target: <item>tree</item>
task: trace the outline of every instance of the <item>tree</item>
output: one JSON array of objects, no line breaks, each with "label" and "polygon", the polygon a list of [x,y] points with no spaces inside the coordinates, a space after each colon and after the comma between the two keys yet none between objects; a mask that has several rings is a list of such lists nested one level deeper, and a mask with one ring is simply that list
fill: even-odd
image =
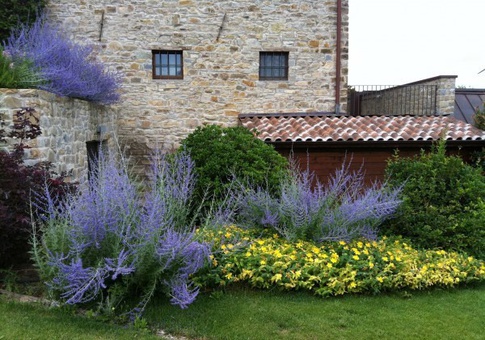
[{"label": "tree", "polygon": [[0,39],[2,42],[9,37],[12,29],[17,28],[20,24],[31,23],[35,22],[36,18],[42,11],[46,4],[47,0],[0,0]]}]

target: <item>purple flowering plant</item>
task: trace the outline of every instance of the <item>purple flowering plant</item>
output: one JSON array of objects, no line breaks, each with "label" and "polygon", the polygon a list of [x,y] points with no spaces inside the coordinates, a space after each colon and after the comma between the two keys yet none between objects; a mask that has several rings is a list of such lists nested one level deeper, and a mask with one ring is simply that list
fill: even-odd
[{"label": "purple flowering plant", "polygon": [[119,72],[107,71],[102,63],[97,59],[92,46],[78,44],[65,36],[60,26],[48,22],[45,15],[41,15],[31,26],[23,25],[14,31],[4,44],[4,49],[16,64],[22,65],[24,61],[28,61],[32,75],[36,75],[41,80],[37,80],[29,86],[37,88],[62,96],[82,99],[102,104],[111,104],[120,100],[118,90],[121,84],[121,76]]},{"label": "purple flowering plant", "polygon": [[[33,245],[33,257],[52,294],[68,304],[100,303],[102,310],[121,309],[133,318],[141,314],[152,296],[161,292],[169,294],[172,303],[184,308],[194,301],[199,291],[191,282],[191,276],[208,262],[210,251],[209,245],[197,241],[191,224],[179,216],[187,216],[187,212],[181,212],[176,209],[188,209],[186,202],[193,188],[193,164],[188,156],[180,154],[170,159],[163,157],[154,162],[152,175],[144,190],[140,190],[131,178],[123,160],[101,154],[97,170],[87,185],[64,201],[60,209],[55,197],[50,196],[47,187],[42,199],[37,200],[37,204],[42,210],[43,223],[34,230]],[[132,300],[139,295],[138,301],[131,308],[121,308],[122,304]]]},{"label": "purple flowering plant", "polygon": [[328,185],[324,186],[310,170],[299,170],[298,165],[292,164],[292,175],[282,182],[278,195],[273,195],[263,188],[244,187],[240,190],[242,194],[239,205],[238,221],[240,225],[248,227],[271,228],[290,241],[301,240],[308,240],[317,242],[342,240],[347,241],[361,237],[376,239],[378,226],[386,219],[392,216],[401,202],[399,195],[401,191],[400,187],[392,189],[385,183],[374,183],[371,187],[366,187],[362,170],[350,172],[349,167],[350,163],[344,162],[329,179]]}]

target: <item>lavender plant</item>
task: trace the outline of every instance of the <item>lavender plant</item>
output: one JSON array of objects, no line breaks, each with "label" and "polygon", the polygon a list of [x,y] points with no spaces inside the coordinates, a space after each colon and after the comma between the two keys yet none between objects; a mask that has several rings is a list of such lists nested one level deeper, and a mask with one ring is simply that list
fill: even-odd
[{"label": "lavender plant", "polygon": [[184,308],[194,301],[199,290],[190,283],[190,276],[199,270],[210,257],[209,245],[195,241],[193,229],[176,209],[188,209],[185,203],[193,187],[192,163],[186,155],[180,154],[170,161],[165,158],[158,159],[145,194],[138,191],[122,161],[101,155],[96,175],[90,179],[90,183],[75,196],[70,196],[59,209],[55,197],[50,197],[48,189],[37,204],[42,208],[44,224],[40,227],[41,234],[34,232],[33,245],[33,257],[51,291],[68,304],[81,304],[98,301],[103,306],[108,304],[117,310],[133,293],[141,297],[129,312],[132,317],[140,315],[153,295],[159,292],[170,294],[172,303]]},{"label": "lavender plant", "polygon": [[341,168],[336,171],[331,177],[327,186],[323,186],[310,170],[300,171],[294,165],[292,170],[293,175],[283,182],[277,196],[271,195],[266,189],[245,187],[241,190],[243,194],[239,204],[238,222],[245,226],[254,226],[262,228],[272,228],[287,239],[291,241],[303,239],[319,242],[326,241],[343,240],[347,241],[359,237],[375,239],[377,235],[377,228],[382,222],[393,214],[401,202],[399,198],[400,188],[390,189],[386,183],[382,184],[376,183],[367,189],[364,184],[363,171],[350,172],[348,163],[344,162]]},{"label": "lavender plant", "polygon": [[44,16],[40,16],[31,26],[24,25],[12,32],[5,45],[5,49],[14,60],[25,60],[32,63],[32,71],[39,74],[43,81],[35,87],[63,96],[77,98],[104,104],[110,104],[119,101],[118,90],[122,79],[118,73],[105,70],[104,65],[96,59],[95,54],[92,47],[75,43],[62,34],[61,28],[48,22]]}]

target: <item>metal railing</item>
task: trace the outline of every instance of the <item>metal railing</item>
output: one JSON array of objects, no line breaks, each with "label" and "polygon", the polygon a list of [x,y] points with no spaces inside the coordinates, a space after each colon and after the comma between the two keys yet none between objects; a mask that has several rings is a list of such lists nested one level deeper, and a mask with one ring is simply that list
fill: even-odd
[{"label": "metal railing", "polygon": [[348,90],[348,112],[352,115],[356,116],[373,115],[412,115],[425,116],[437,114],[437,85],[427,85],[413,84],[415,85],[393,86],[384,86],[370,85],[350,86]]}]

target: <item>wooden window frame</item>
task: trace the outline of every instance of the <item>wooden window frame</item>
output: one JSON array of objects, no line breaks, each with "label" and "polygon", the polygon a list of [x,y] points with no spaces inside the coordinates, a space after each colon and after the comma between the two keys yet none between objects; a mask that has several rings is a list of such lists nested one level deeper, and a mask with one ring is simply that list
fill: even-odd
[{"label": "wooden window frame", "polygon": [[[284,81],[288,80],[289,58],[289,52],[281,51],[260,51],[259,76],[259,80],[270,81]],[[284,65],[282,65],[279,63],[276,65],[272,65],[272,63],[266,66],[265,60],[268,57],[272,58],[275,57],[283,57]],[[283,75],[279,75],[274,75],[274,71],[278,71],[279,74],[283,71]],[[265,75],[269,70],[271,74],[270,76],[266,75]]]},{"label": "wooden window frame", "polygon": [[[153,79],[183,79],[184,76],[183,71],[183,50],[152,50],[152,75]],[[180,64],[176,57],[175,64],[170,64],[170,61],[168,60],[166,64],[157,64],[157,56],[161,55],[159,56],[165,55],[170,56],[171,55],[180,56]],[[171,75],[170,72],[171,67],[173,67],[177,70],[180,69],[180,74]],[[161,75],[163,70],[167,71],[165,75]],[[159,69],[159,73],[157,76],[157,67]],[[171,59],[169,57],[166,59]]]}]

